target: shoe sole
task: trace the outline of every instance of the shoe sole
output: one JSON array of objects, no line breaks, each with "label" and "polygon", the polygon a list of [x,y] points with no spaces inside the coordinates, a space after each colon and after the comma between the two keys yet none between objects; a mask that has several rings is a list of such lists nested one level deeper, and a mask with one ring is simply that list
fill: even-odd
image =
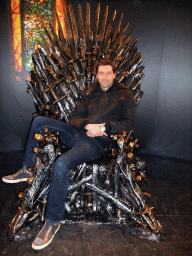
[{"label": "shoe sole", "polygon": [[3,182],[8,183],[17,183],[27,181],[28,178],[24,178],[17,180],[8,180],[3,177],[2,180]]},{"label": "shoe sole", "polygon": [[45,244],[41,246],[37,246],[32,243],[32,248],[35,250],[39,250],[43,249],[49,245],[52,241],[54,237],[60,228],[61,224],[60,224],[58,228],[56,230],[54,234],[50,240]]}]

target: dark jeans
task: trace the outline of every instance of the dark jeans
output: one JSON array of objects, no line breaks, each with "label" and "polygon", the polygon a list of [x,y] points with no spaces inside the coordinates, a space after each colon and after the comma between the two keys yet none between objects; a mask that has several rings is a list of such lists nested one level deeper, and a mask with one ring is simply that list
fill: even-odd
[{"label": "dark jeans", "polygon": [[28,137],[23,163],[27,167],[35,165],[36,157],[32,150],[33,146],[38,146],[33,137],[35,133],[39,133],[43,135],[44,131],[44,127],[48,127],[51,132],[59,132],[61,141],[70,148],[67,152],[58,157],[55,163],[53,172],[53,176],[50,190],[48,198],[47,211],[46,216],[46,220],[57,222],[61,221],[61,217],[64,210],[64,205],[67,194],[68,193],[69,175],[70,170],[75,168],[76,166],[98,158],[103,154],[105,150],[95,138],[88,137],[85,131],[78,131],[72,126],[61,121],[45,117],[36,117],[33,121],[31,127]]}]

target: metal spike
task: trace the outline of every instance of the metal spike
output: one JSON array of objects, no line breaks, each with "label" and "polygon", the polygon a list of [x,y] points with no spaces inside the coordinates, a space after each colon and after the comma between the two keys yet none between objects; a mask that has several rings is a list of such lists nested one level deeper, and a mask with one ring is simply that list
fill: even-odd
[{"label": "metal spike", "polygon": [[32,85],[33,83],[26,80],[26,82],[28,86],[27,90],[28,89],[27,93],[28,91],[31,95],[33,99],[35,104],[39,109],[41,111],[43,109],[44,105],[42,101],[39,96],[39,93],[35,91],[37,90],[34,89],[34,86]]},{"label": "metal spike", "polygon": [[88,2],[86,5],[86,53],[91,53],[92,51],[91,35],[93,33],[91,33],[90,18],[90,6]]},{"label": "metal spike", "polygon": [[115,10],[112,15],[110,21],[108,25],[108,27],[105,34],[105,37],[102,48],[102,53],[106,54],[105,53],[106,49],[109,42],[109,39],[113,25],[115,18],[116,14],[116,10]]},{"label": "metal spike", "polygon": [[64,7],[63,11],[64,13],[64,19],[66,26],[66,40],[70,40],[70,39],[72,36],[72,32],[68,17],[67,10],[66,11]]},{"label": "metal spike", "polygon": [[99,41],[103,41],[105,32],[106,23],[108,15],[108,6],[106,6],[105,12],[103,18],[101,26],[101,28],[99,36]]},{"label": "metal spike", "polygon": [[85,35],[83,21],[82,11],[81,4],[79,4],[78,9],[78,14],[79,30],[79,39],[80,43],[79,41],[80,55],[81,53],[80,58],[82,69],[83,71],[84,69],[83,61],[85,58]]},{"label": "metal spike", "polygon": [[102,45],[104,38],[106,23],[108,15],[108,6],[106,6],[105,12],[103,18],[100,31],[98,38],[99,46],[99,50],[97,55],[97,59],[98,59],[100,58]]},{"label": "metal spike", "polygon": [[139,67],[134,75],[136,75],[140,73],[142,73],[142,72],[145,67],[144,66],[140,66],[142,67]]},{"label": "metal spike", "polygon": [[113,46],[113,51],[115,52],[117,48],[122,42],[125,35],[129,26],[129,23],[127,23],[117,38]]},{"label": "metal spike", "polygon": [[138,49],[136,46],[135,48],[131,49],[126,55],[124,59],[125,59],[125,62],[123,68],[124,70],[125,66],[128,66],[130,62],[137,53],[137,49]]},{"label": "metal spike", "polygon": [[40,51],[39,47],[34,53],[37,57],[38,61],[41,66],[42,69],[45,69],[44,58],[42,58],[42,54],[43,55],[42,53],[41,55],[42,51]]},{"label": "metal spike", "polygon": [[126,38],[122,44],[122,45],[118,47],[117,51],[121,51],[120,50],[125,48],[126,50],[126,47],[129,43],[134,33],[134,31],[132,31]]},{"label": "metal spike", "polygon": [[[47,36],[52,47],[55,47],[56,45],[51,35],[45,26],[44,25],[44,30]],[[45,35],[41,35],[43,39],[47,46],[48,44],[49,46],[49,44],[44,36]],[[50,46],[49,47],[50,49]]]},{"label": "metal spike", "polygon": [[72,31],[69,21],[67,11],[66,12],[65,8],[63,9],[64,13],[64,18],[66,26],[66,38],[67,46],[70,47],[70,53],[68,53],[68,57],[69,56],[72,58],[71,56],[72,55],[70,54],[75,52],[75,48],[74,44]]},{"label": "metal spike", "polygon": [[51,39],[45,37],[42,33],[41,36],[44,42],[45,49],[48,54],[51,53],[53,53],[53,51],[52,47],[55,47],[55,45],[52,39],[50,40],[52,41],[48,41]]},{"label": "metal spike", "polygon": [[119,198],[119,166],[118,162],[116,162],[114,170],[114,189],[115,191],[114,192],[115,198]]},{"label": "metal spike", "polygon": [[66,41],[64,37],[61,24],[59,18],[57,11],[56,13],[56,17],[58,25],[58,30],[59,36],[61,43],[63,49],[66,43]]},{"label": "metal spike", "polygon": [[46,93],[43,85],[43,81],[39,81],[38,84],[39,84],[39,88],[41,92],[42,96],[42,99],[44,103],[45,104],[49,103],[49,98]]},{"label": "metal spike", "polygon": [[[97,163],[93,163],[93,171],[92,182],[96,187],[98,184],[98,174],[99,168]],[[95,212],[97,211],[98,199],[98,198],[95,192],[93,192],[93,211]]]},{"label": "metal spike", "polygon": [[73,9],[71,4],[70,3],[68,7],[69,9],[70,17],[72,26],[73,36],[75,48],[75,57],[77,58],[79,57],[78,52],[78,34],[77,27],[74,14]]},{"label": "metal spike", "polygon": [[113,212],[113,208],[110,202],[109,204],[109,200],[107,203],[106,201],[108,201],[103,198],[104,197],[99,196],[98,198],[101,203],[108,213],[113,222],[117,221],[113,218],[112,210]]},{"label": "metal spike", "polygon": [[78,17],[79,29],[79,33],[80,43],[84,43],[85,41],[85,36],[84,29],[83,20],[82,11],[81,4],[79,4],[78,9]]},{"label": "metal spike", "polygon": [[106,198],[107,199],[108,199],[113,203],[117,205],[117,207],[124,211],[125,213],[129,214],[131,213],[131,209],[130,209],[119,201],[119,200],[114,197],[105,191],[99,188],[92,184],[87,182],[86,185],[86,187],[96,192],[100,195]]},{"label": "metal spike", "polygon": [[120,33],[120,29],[123,17],[123,13],[122,13],[120,18],[118,22],[114,31],[111,43],[112,46],[113,44],[117,38],[118,34]]},{"label": "metal spike", "polygon": [[138,78],[140,79],[143,74],[142,71],[144,68],[144,66],[139,67],[136,71],[137,72],[135,72],[130,75],[129,76],[124,82],[123,80],[123,82],[128,89],[130,89],[131,86],[136,79],[138,82]]},{"label": "metal spike", "polygon": [[127,48],[124,52],[123,51],[122,57],[125,57],[134,47],[138,40],[139,39],[135,39]]},{"label": "metal spike", "polygon": [[60,40],[59,42],[58,37],[52,24],[49,22],[49,26],[51,30],[55,44],[59,49],[61,52],[62,47],[61,46]]},{"label": "metal spike", "polygon": [[141,58],[141,53],[138,53],[128,64],[124,69],[124,71],[129,71],[131,69],[133,65],[137,64],[138,62]]},{"label": "metal spike", "polygon": [[90,6],[88,2],[87,1],[86,8],[86,40],[90,40],[90,34],[91,30],[90,21]]},{"label": "metal spike", "polygon": [[35,70],[39,78],[40,79],[46,78],[45,77],[45,75],[42,69],[41,65],[40,65],[36,55],[34,54],[32,54],[32,59],[34,64]]},{"label": "metal spike", "polygon": [[97,44],[98,38],[98,28],[99,24],[100,10],[100,3],[99,3],[95,13],[95,18],[94,25],[93,36],[94,44]]},{"label": "metal spike", "polygon": [[137,207],[138,206],[136,201],[134,199],[136,198],[133,197],[128,189],[129,187],[129,183],[127,187],[127,189],[121,182],[120,185],[121,192],[128,201],[129,203],[130,201],[132,205],[133,203],[133,205],[136,209]]},{"label": "metal spike", "polygon": [[140,81],[136,81],[138,82],[132,86],[131,88],[132,92],[133,90],[137,90],[139,87],[142,81],[145,76],[143,73],[141,77],[139,80]]},{"label": "metal spike", "polygon": [[144,92],[139,90],[134,97],[134,99],[136,106],[137,107],[139,103],[142,96],[143,96]]},{"label": "metal spike", "polygon": [[124,43],[121,43],[113,54],[111,60],[115,62],[117,58],[121,55],[122,55],[126,48],[126,44],[127,46],[130,41],[134,32],[131,32],[123,42]]}]

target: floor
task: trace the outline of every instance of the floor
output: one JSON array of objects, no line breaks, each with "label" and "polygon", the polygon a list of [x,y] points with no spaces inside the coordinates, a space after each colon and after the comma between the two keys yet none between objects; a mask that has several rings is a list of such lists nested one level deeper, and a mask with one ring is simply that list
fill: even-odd
[{"label": "floor", "polygon": [[[46,249],[39,251],[34,251],[31,247],[32,238],[18,242],[12,242],[7,239],[7,227],[16,212],[19,205],[19,201],[16,195],[26,187],[25,183],[15,184],[6,184],[0,181],[0,256],[28,256],[35,255],[58,256],[62,255],[87,256],[122,256],[126,255],[131,256],[185,256],[192,255],[192,188],[191,184],[192,178],[192,164],[188,162],[184,162],[148,156],[142,156],[141,159],[146,161],[146,168],[149,179],[141,187],[143,191],[150,192],[151,196],[148,200],[148,204],[154,207],[154,212],[157,218],[163,226],[166,237],[164,241],[158,243],[141,238],[133,234],[125,228],[114,224],[93,224],[87,223],[62,225],[52,243]],[[21,167],[23,152],[14,152],[10,153],[0,153],[1,173],[1,177],[5,175],[13,173]]]}]

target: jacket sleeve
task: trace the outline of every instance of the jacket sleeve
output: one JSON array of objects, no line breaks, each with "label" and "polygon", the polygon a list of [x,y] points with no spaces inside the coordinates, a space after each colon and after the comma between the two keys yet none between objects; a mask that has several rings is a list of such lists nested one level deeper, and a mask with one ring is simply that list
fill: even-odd
[{"label": "jacket sleeve", "polygon": [[86,119],[88,114],[87,115],[86,99],[86,95],[83,93],[82,93],[80,98],[77,101],[75,108],[71,114],[69,120],[69,124],[78,129],[81,129],[85,127],[85,126],[90,122]]},{"label": "jacket sleeve", "polygon": [[123,132],[122,131],[130,132],[134,127],[135,123],[135,110],[136,106],[134,101],[133,94],[128,90],[127,89],[125,99],[122,104],[121,111],[121,113],[119,113],[120,117],[118,121],[110,121],[106,123],[106,132],[111,135],[119,134]]}]

